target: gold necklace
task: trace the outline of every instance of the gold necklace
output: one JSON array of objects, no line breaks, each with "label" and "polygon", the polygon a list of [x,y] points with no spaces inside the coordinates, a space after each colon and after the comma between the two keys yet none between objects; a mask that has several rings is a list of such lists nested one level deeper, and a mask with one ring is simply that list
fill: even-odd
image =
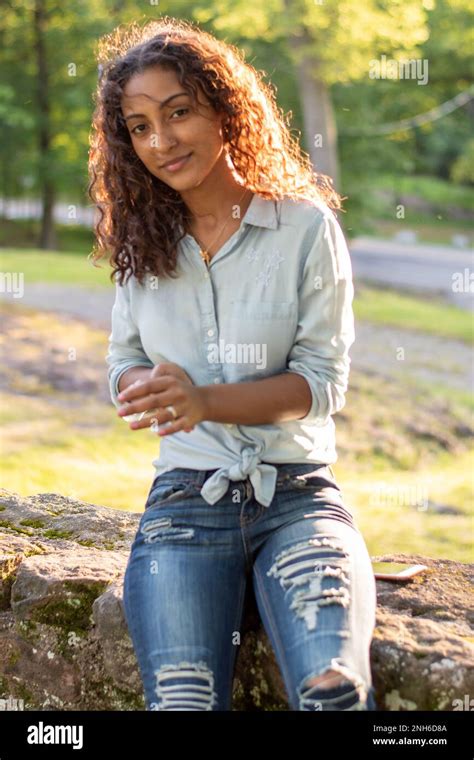
[{"label": "gold necklace", "polygon": [[[222,233],[230,218],[227,218],[225,222],[218,235],[206,249],[202,246],[199,240],[194,233],[194,236],[198,243],[200,247],[199,253],[208,268],[210,263],[211,257],[208,250],[218,239]],[[247,192],[248,188],[246,188],[237,205],[239,205]]]}]

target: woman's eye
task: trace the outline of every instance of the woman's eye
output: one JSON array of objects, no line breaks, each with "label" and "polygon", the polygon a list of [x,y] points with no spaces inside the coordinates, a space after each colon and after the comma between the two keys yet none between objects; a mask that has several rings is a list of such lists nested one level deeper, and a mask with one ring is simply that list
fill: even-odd
[{"label": "woman's eye", "polygon": [[186,113],[190,110],[187,108],[183,108],[179,109],[173,113],[173,117],[176,113]]},{"label": "woman's eye", "polygon": [[131,133],[134,134],[141,134],[141,132],[137,132],[137,131],[140,127],[144,127],[147,126],[143,124],[139,124],[131,130]]}]

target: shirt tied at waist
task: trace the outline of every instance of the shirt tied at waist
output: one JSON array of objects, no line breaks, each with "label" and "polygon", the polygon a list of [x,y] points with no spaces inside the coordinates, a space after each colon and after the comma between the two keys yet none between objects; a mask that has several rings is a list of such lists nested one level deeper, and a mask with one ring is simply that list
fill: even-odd
[{"label": "shirt tied at waist", "polygon": [[244,480],[248,477],[254,489],[255,499],[267,508],[270,504],[274,495],[278,472],[276,467],[269,464],[260,462],[258,453],[251,447],[245,447],[242,451],[242,459],[228,467],[223,467],[214,472],[212,476],[206,480],[200,492],[201,496],[210,504],[216,503],[227,491],[230,481]]}]

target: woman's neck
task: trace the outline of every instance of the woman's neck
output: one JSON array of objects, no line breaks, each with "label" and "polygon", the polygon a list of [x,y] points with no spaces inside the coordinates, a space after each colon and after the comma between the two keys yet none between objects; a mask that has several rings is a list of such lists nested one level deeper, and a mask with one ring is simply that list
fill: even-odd
[{"label": "woman's neck", "polygon": [[241,209],[248,207],[252,196],[251,192],[242,184],[238,181],[234,172],[225,160],[216,164],[212,171],[199,186],[181,192],[181,196],[188,210],[189,216],[188,225],[195,229],[199,229],[210,234],[218,229],[232,214],[233,206],[241,205],[240,217],[244,216]]}]

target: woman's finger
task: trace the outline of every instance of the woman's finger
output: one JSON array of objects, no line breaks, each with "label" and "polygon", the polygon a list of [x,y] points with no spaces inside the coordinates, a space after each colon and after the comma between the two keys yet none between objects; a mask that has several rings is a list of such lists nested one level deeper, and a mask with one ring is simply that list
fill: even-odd
[{"label": "woman's finger", "polygon": [[177,378],[170,375],[151,378],[145,380],[141,380],[132,384],[118,394],[117,398],[119,402],[136,401],[141,400],[159,392],[165,390],[169,387],[170,383],[177,382]]},{"label": "woman's finger", "polygon": [[161,408],[157,408],[146,412],[142,412],[139,419],[136,419],[130,422],[130,429],[141,429],[150,427],[154,421],[161,425],[172,419],[172,414]]},{"label": "woman's finger", "polygon": [[155,432],[161,437],[175,433],[183,430],[184,431],[186,427],[189,427],[187,421],[185,417],[181,417],[173,422],[172,421],[159,426],[155,426],[153,432]]},{"label": "woman's finger", "polygon": [[145,413],[149,410],[160,408],[156,395],[152,393],[152,395],[145,396],[131,402],[126,402],[118,408],[117,412],[120,417],[127,417],[130,415],[143,412]]}]

